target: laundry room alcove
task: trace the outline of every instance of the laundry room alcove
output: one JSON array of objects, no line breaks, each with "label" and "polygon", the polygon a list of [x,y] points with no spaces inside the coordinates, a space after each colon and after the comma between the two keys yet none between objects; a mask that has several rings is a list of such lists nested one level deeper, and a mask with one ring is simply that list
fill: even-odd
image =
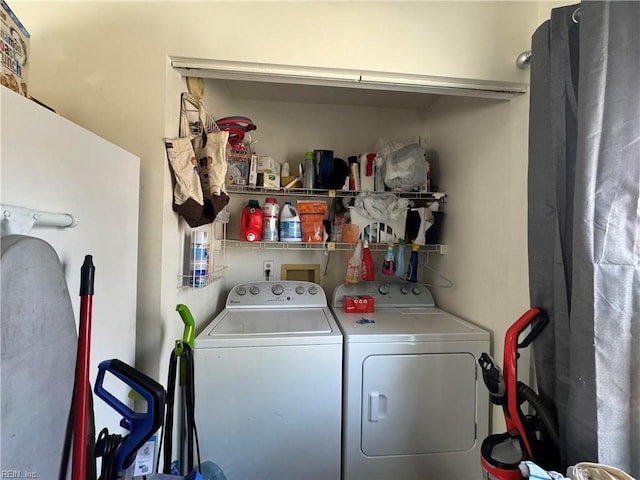
[{"label": "laundry room alcove", "polygon": [[[249,117],[258,127],[252,134],[256,152],[290,164],[291,172],[297,172],[307,150],[330,149],[340,159],[372,150],[379,137],[407,143],[420,142],[428,151],[433,185],[447,194],[443,210],[446,216],[439,242],[447,247],[420,252],[420,282],[431,286],[437,304],[458,315],[482,325],[495,328],[495,305],[502,305],[505,299],[526,295],[526,204],[527,115],[528,105],[527,85],[520,83],[437,77],[423,75],[173,57],[170,64],[183,78],[185,92],[187,76],[203,78],[204,91],[203,100],[208,112],[216,118],[237,115]],[[273,280],[279,280],[280,264],[320,264],[321,284],[329,297],[337,285],[344,281],[347,252],[319,249],[277,249],[246,248],[227,242],[224,290],[248,279],[263,279],[263,259],[275,261]],[[229,221],[226,231],[227,239],[237,237],[239,212],[250,198],[263,203],[267,193],[241,194],[230,192]],[[373,252],[377,279],[384,252],[382,248]],[[296,195],[278,197],[278,203],[296,199]],[[439,288],[452,287],[441,279],[452,279],[453,288]],[[520,278],[525,282],[522,287],[513,282]]]}]

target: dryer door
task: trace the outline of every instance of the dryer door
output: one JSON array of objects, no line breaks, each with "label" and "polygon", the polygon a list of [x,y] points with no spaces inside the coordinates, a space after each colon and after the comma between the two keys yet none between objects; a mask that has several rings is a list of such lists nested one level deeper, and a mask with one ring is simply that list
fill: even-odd
[{"label": "dryer door", "polygon": [[467,353],[445,353],[440,354],[390,355],[374,355],[366,358],[363,365],[362,416],[362,429],[361,446],[363,454],[370,456],[405,455],[465,451],[473,448],[476,437],[476,368],[474,357]]}]

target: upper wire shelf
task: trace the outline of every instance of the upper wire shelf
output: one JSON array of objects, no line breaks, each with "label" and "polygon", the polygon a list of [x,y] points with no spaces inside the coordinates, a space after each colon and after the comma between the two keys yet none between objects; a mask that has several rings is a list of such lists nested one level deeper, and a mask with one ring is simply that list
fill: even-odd
[{"label": "upper wire shelf", "polygon": [[424,191],[406,192],[387,191],[383,192],[365,192],[357,190],[351,190],[308,188],[270,189],[262,187],[257,187],[238,185],[227,185],[227,192],[232,193],[279,196],[305,196],[328,197],[354,197],[361,193],[392,193],[400,197],[406,198],[423,199],[435,201],[443,201],[446,197],[446,193],[442,192],[428,192]]}]

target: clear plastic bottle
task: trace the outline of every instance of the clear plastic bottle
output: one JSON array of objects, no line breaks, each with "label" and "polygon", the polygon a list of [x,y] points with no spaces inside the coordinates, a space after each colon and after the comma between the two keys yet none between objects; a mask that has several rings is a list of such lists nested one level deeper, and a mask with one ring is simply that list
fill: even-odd
[{"label": "clear plastic bottle", "polygon": [[363,281],[375,281],[375,274],[373,258],[369,248],[368,241],[364,240],[363,250],[362,267],[362,277]]},{"label": "clear plastic bottle", "polygon": [[394,275],[395,269],[396,268],[394,255],[393,250],[393,243],[389,243],[382,265],[382,274],[385,275],[390,276]]},{"label": "clear plastic bottle", "polygon": [[406,243],[403,239],[399,239],[398,250],[396,257],[396,266],[395,275],[402,278],[405,277],[405,251]]},{"label": "clear plastic bottle", "polygon": [[384,161],[382,157],[376,156],[374,161],[375,163],[375,171],[374,184],[374,188],[376,192],[385,191],[384,176]]},{"label": "clear plastic bottle", "polygon": [[346,286],[351,283],[358,283],[360,276],[362,265],[362,248],[361,243],[362,242],[358,241],[355,248],[353,253],[349,259],[347,263],[347,267],[345,281]]}]

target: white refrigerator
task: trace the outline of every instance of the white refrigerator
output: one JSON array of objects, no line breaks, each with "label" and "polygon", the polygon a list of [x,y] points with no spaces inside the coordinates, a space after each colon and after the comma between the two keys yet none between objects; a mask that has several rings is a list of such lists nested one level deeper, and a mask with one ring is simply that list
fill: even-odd
[{"label": "white refrigerator", "polygon": [[[95,271],[92,319],[90,378],[93,387],[99,362],[115,358],[134,366],[135,352],[139,200],[139,158],[47,109],[0,86],[0,201],[2,205],[0,216],[4,233],[15,230],[50,243],[59,258],[71,301],[76,328],[79,322],[80,298],[80,269],[86,255],[92,255]],[[13,335],[21,334],[22,349],[44,364],[57,361],[55,348],[42,348],[42,330],[33,326],[42,324],[30,315],[28,297],[21,311],[26,312],[21,319],[19,332],[3,331],[2,346],[2,383],[0,393],[2,400],[2,471],[20,470],[22,474],[46,478],[57,478],[60,452],[58,445],[33,449],[33,458],[28,465],[11,465],[5,440],[30,434],[33,445],[48,437],[63,438],[65,433],[44,431],[50,423],[47,419],[58,419],[58,425],[66,421],[68,409],[47,404],[47,390],[62,380],[41,375],[38,369],[25,371],[21,381],[40,385],[43,393],[37,398],[23,399],[29,407],[28,413],[6,410],[7,405],[21,405],[7,401],[19,392],[16,377],[3,369],[10,361],[8,347]],[[19,224],[18,218],[23,209],[41,213],[68,213],[78,221],[73,227],[35,226],[30,230]],[[106,426],[111,432],[122,433],[119,414],[99,398],[94,396],[96,433]],[[128,390],[125,385],[115,382],[111,392],[126,403]],[[7,430],[17,415],[21,416],[22,427],[14,432]],[[11,284],[18,276],[3,274],[3,278]],[[10,312],[3,312],[3,322],[8,323]],[[29,293],[33,300],[39,291]],[[63,321],[55,317],[47,322]]]}]

